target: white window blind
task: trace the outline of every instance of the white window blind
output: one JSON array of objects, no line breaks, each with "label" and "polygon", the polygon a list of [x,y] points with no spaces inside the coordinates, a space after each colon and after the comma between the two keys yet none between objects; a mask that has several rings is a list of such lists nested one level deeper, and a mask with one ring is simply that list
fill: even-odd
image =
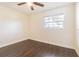
[{"label": "white window blind", "polygon": [[47,28],[64,28],[64,14],[57,14],[59,15],[52,16],[48,16],[44,18],[44,26]]}]

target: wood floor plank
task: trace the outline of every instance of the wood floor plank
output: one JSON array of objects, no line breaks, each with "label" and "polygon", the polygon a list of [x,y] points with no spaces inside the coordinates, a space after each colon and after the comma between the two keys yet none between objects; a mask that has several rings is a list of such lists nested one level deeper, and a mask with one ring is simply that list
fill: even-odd
[{"label": "wood floor plank", "polygon": [[63,47],[58,46],[45,43],[32,40],[28,39],[29,40],[25,40],[21,42],[10,45],[2,48],[0,48],[0,57],[78,57],[78,56],[75,50],[73,49],[71,49]]}]

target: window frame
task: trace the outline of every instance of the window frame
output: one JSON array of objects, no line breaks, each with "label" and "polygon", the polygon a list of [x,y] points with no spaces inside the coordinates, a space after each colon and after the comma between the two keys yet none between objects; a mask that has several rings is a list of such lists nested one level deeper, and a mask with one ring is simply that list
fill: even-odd
[{"label": "window frame", "polygon": [[[44,19],[43,23],[44,21],[44,27],[47,28],[58,29],[64,29],[65,18],[65,14],[64,13],[60,13],[58,14],[46,16],[42,19]],[[46,23],[50,24],[51,22],[50,19],[47,23],[45,20],[46,17],[53,17],[51,18],[57,17],[60,16],[63,15],[63,20],[62,21],[58,21],[56,22],[62,22],[64,24],[60,24],[63,26],[60,28],[58,25],[58,23],[57,24],[58,27],[55,26],[54,28],[54,25],[53,25],[52,26],[51,28],[48,24],[48,27],[46,27]],[[51,20],[53,21],[52,23],[53,24],[55,24],[53,22],[55,22],[53,20],[53,19]]]}]

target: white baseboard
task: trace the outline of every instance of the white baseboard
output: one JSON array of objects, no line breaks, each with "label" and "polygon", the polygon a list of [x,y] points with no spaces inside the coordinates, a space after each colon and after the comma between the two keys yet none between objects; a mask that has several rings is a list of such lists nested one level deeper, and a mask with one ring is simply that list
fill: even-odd
[{"label": "white baseboard", "polygon": [[28,39],[27,37],[26,39],[22,39],[14,41],[13,41],[6,43],[0,45],[0,48],[13,44],[23,41]]},{"label": "white baseboard", "polygon": [[60,45],[56,43],[44,41],[36,39],[31,39],[33,40],[46,43],[59,46],[67,48],[74,49],[73,47],[69,47],[64,45]]},{"label": "white baseboard", "polygon": [[79,49],[75,49],[78,56],[79,56]]}]

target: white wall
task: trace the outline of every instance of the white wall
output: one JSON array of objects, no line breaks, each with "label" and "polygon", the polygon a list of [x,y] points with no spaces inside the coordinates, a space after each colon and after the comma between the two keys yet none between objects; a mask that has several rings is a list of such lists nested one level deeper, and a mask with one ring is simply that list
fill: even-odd
[{"label": "white wall", "polygon": [[77,24],[76,28],[77,32],[77,42],[79,47],[79,4],[78,2],[76,7],[77,7],[76,15],[77,15],[76,25]]},{"label": "white wall", "polygon": [[75,48],[79,56],[79,3],[76,3],[76,38],[75,43],[76,41],[75,45]]},{"label": "white wall", "polygon": [[[74,48],[73,44],[73,40],[75,39],[74,33],[75,35],[74,26],[75,22],[74,24],[75,19],[74,21],[75,17],[75,5],[74,4],[66,6],[59,8],[53,9],[48,11],[33,15],[28,16],[30,17],[30,22],[29,20],[30,24],[29,27],[30,25],[30,31],[31,39],[39,41],[44,42],[51,44],[53,44],[61,46],[70,48]],[[58,14],[60,13],[64,13],[65,15],[65,20],[64,29],[48,29],[44,28],[43,23],[43,18],[46,16]]]},{"label": "white wall", "polygon": [[21,13],[17,11],[6,7],[1,7],[0,5],[0,47],[6,46],[7,45],[12,44],[16,42],[24,40],[29,38],[28,24],[28,18],[26,14]]}]

